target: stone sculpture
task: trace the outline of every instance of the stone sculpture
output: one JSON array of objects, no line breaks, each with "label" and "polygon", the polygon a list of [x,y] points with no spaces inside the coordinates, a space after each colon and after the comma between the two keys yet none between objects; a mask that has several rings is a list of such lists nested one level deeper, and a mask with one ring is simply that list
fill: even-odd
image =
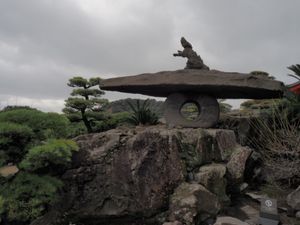
[{"label": "stone sculpture", "polygon": [[[165,119],[169,127],[174,127],[178,126],[185,127],[198,127],[207,128],[212,127],[218,122],[219,114],[219,105],[217,101],[218,98],[230,98],[235,99],[239,98],[246,99],[258,99],[279,98],[283,96],[284,87],[283,83],[264,76],[259,76],[252,74],[247,74],[232,72],[225,72],[214,70],[210,70],[203,62],[200,56],[192,49],[192,45],[183,38],[180,39],[184,50],[180,51],[173,56],[180,56],[188,58],[187,64],[185,70],[169,71],[163,71],[155,73],[146,73],[133,76],[129,76],[106,79],[101,81],[100,88],[104,90],[141,94],[158,97],[167,97],[165,104]],[[185,117],[184,108],[189,104],[194,105],[196,109],[193,116]]]},{"label": "stone sculpture", "polygon": [[179,56],[188,58],[185,69],[198,69],[209,70],[209,67],[204,64],[203,61],[199,55],[192,49],[192,45],[183,37],[181,39],[181,44],[184,49],[183,51],[178,50],[178,52],[173,54],[174,57]]}]

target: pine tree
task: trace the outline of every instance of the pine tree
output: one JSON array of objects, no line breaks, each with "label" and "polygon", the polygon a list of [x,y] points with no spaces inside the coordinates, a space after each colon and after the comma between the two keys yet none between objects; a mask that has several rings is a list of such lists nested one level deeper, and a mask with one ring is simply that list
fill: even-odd
[{"label": "pine tree", "polygon": [[69,80],[68,86],[73,87],[73,90],[70,95],[75,97],[70,97],[66,100],[65,106],[66,106],[63,110],[71,122],[76,122],[83,121],[83,122],[89,134],[90,133],[94,132],[93,128],[97,123],[97,121],[100,121],[106,118],[102,110],[103,106],[109,102],[105,99],[99,98],[105,93],[99,89],[92,88],[99,84],[101,78],[91,78],[88,80],[84,78],[80,77],[74,77]]}]

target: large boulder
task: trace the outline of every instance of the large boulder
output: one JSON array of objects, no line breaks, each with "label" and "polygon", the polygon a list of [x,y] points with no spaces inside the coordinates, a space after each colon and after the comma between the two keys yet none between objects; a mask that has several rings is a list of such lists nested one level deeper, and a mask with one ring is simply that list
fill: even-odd
[{"label": "large boulder", "polygon": [[287,202],[289,206],[293,209],[297,211],[300,211],[300,186],[298,186],[298,188],[292,192],[287,196]]},{"label": "large boulder", "polygon": [[135,135],[129,131],[114,130],[104,133],[81,136],[76,139],[81,149],[78,154],[74,156],[74,165],[76,168],[67,171],[63,177],[69,184],[72,202],[72,206],[68,213],[83,219],[87,218],[116,217],[142,215],[145,216],[151,216],[159,212],[159,210],[167,205],[168,200],[168,196],[179,183],[183,181],[184,177],[184,165],[181,160],[176,141],[176,136],[166,130],[146,129],[144,132],[139,132]]},{"label": "large boulder", "polygon": [[193,183],[192,184],[188,183],[182,183],[175,191],[173,195],[171,196],[169,209],[170,213],[169,218],[170,221],[175,221],[177,220],[181,222],[186,225],[192,225],[197,224],[202,221],[210,217],[215,217],[220,210],[221,207],[217,196],[210,192],[203,186],[199,184]]}]

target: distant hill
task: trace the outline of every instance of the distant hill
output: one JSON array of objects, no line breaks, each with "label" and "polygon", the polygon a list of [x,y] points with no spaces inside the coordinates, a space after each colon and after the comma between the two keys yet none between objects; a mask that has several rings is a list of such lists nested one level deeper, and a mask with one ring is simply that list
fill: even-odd
[{"label": "distant hill", "polygon": [[[130,107],[128,103],[129,102],[134,105],[136,104],[137,100],[139,100],[142,105],[145,100],[140,99],[136,99],[126,98],[128,99],[123,99],[111,102],[103,109],[106,111],[112,113],[125,112],[129,112],[131,111]],[[149,105],[150,109],[154,112],[160,117],[163,115],[163,101],[158,101],[154,99],[149,99]]]}]

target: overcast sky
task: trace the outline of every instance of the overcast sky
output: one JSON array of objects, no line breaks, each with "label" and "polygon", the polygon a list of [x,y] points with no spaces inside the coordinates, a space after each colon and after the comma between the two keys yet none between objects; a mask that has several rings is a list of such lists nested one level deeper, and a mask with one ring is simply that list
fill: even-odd
[{"label": "overcast sky", "polygon": [[[200,54],[204,61],[210,68],[226,71],[249,72],[255,70],[264,70],[287,84],[296,81],[286,75],[289,71],[285,68],[290,65],[300,63],[300,25],[300,1],[296,0],[152,0],[13,0],[0,0],[0,108],[10,105],[27,105],[47,111],[60,111],[71,90],[66,84],[69,78],[80,75],[88,78],[98,76],[105,78],[116,76],[133,75],[146,72],[157,72],[163,70],[174,70],[184,68],[186,59],[176,58],[171,55],[181,48],[179,37],[183,36],[192,43],[195,51]],[[106,97],[112,100],[129,97],[127,94],[107,92]]]}]

